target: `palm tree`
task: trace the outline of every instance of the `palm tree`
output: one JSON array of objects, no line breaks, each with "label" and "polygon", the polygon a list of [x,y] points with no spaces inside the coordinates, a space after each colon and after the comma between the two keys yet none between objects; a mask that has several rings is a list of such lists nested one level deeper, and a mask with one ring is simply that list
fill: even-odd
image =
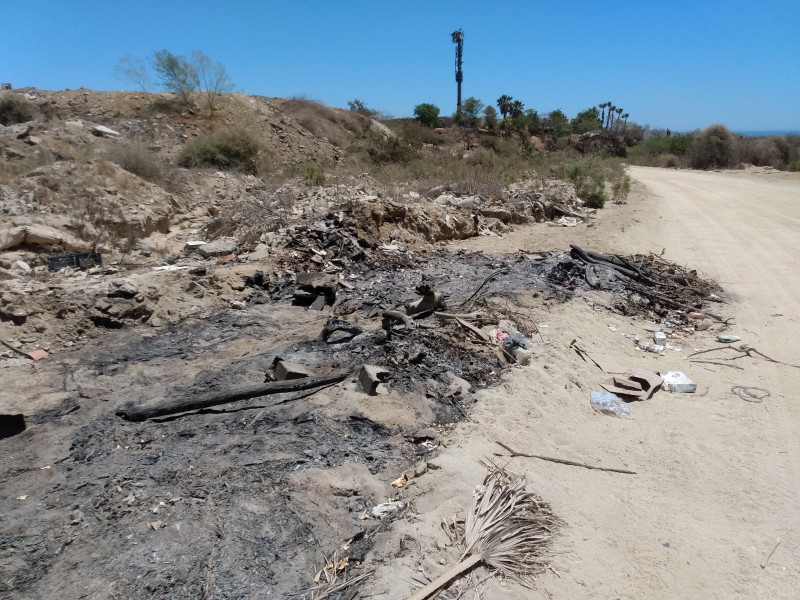
[{"label": "palm tree", "polygon": [[507,116],[511,110],[511,105],[513,98],[507,95],[502,95],[497,101],[497,105],[501,113],[503,120],[505,121]]},{"label": "palm tree", "polygon": [[624,121],[623,129],[623,133],[626,131],[627,127],[627,120],[629,116],[629,113],[625,113],[621,115],[621,117]]},{"label": "palm tree", "polygon": [[605,105],[608,109],[607,118],[604,128],[608,129],[610,125],[610,120],[612,107],[612,103],[609,101],[605,103]]},{"label": "palm tree", "polygon": [[524,103],[519,100],[514,100],[511,104],[510,111],[512,118],[518,117],[523,114],[524,110]]},{"label": "palm tree", "polygon": [[609,121],[607,130],[611,132],[613,131],[614,119],[614,112],[616,112],[617,108],[615,105],[611,105],[609,109]]},{"label": "palm tree", "polygon": [[608,105],[609,107],[609,103],[601,103],[597,106],[602,109],[601,120],[601,128],[604,126],[605,122],[605,110]]},{"label": "palm tree", "polygon": [[615,112],[617,113],[617,121],[618,121],[620,117],[624,110],[624,109],[620,107],[621,108],[615,108]]}]

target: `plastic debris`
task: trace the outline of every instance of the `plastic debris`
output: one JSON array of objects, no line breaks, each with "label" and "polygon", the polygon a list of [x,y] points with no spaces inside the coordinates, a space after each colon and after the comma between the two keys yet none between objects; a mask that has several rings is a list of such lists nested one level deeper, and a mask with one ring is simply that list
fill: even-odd
[{"label": "plastic debris", "polygon": [[373,507],[371,511],[372,516],[376,518],[380,518],[397,512],[401,510],[405,507],[405,503],[401,501],[394,501],[379,504]]},{"label": "plastic debris", "polygon": [[660,355],[665,351],[665,346],[648,342],[639,342],[637,346],[638,349],[644,351],[654,353]]},{"label": "plastic debris", "polygon": [[623,400],[613,393],[597,391],[590,391],[590,400],[592,407],[599,412],[624,419],[632,419],[630,410]]},{"label": "plastic debris", "polygon": [[662,385],[662,389],[672,392],[685,393],[696,393],[697,385],[693,382],[682,372],[670,371],[659,372],[659,374],[664,380]]},{"label": "plastic debris", "polygon": [[721,335],[716,336],[716,341],[722,343],[732,343],[737,342],[741,340],[741,336],[731,335]]}]

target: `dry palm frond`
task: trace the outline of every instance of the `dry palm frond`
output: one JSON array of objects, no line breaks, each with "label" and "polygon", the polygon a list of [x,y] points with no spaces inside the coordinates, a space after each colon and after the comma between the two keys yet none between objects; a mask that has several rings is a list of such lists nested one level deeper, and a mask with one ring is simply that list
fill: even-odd
[{"label": "dry palm frond", "polygon": [[[482,485],[478,486],[473,493],[473,507],[466,515],[462,537],[464,551],[458,564],[409,598],[409,600],[426,600],[453,579],[482,562],[526,586],[531,576],[545,567],[543,556],[556,527],[561,523],[551,512],[549,506],[532,493],[525,491],[525,478],[511,473],[492,463],[484,463],[489,472]],[[458,523],[454,520],[450,527],[458,527]]]}]

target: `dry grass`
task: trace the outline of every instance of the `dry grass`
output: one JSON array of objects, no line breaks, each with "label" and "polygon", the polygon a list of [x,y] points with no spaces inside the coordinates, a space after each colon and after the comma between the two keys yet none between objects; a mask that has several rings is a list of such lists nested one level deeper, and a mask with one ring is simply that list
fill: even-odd
[{"label": "dry grass", "polygon": [[354,111],[349,111],[328,107],[303,97],[295,97],[286,101],[284,108],[289,114],[293,115],[302,126],[317,137],[325,138],[334,145],[341,148],[347,148],[355,137],[363,135],[369,128],[371,122],[369,118]]},{"label": "dry grass", "polygon": [[168,191],[176,191],[180,188],[182,181],[177,170],[165,162],[163,158],[143,144],[135,142],[121,142],[109,147],[105,154],[106,158],[126,171],[162,187]]}]

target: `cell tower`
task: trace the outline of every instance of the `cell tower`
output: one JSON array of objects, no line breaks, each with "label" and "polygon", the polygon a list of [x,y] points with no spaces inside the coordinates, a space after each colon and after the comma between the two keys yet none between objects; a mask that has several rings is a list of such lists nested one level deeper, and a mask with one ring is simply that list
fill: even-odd
[{"label": "cell tower", "polygon": [[460,29],[451,34],[453,43],[456,44],[456,59],[455,63],[456,69],[455,77],[457,84],[457,113],[461,113],[461,88],[463,77],[462,64],[464,35],[463,31]]}]

